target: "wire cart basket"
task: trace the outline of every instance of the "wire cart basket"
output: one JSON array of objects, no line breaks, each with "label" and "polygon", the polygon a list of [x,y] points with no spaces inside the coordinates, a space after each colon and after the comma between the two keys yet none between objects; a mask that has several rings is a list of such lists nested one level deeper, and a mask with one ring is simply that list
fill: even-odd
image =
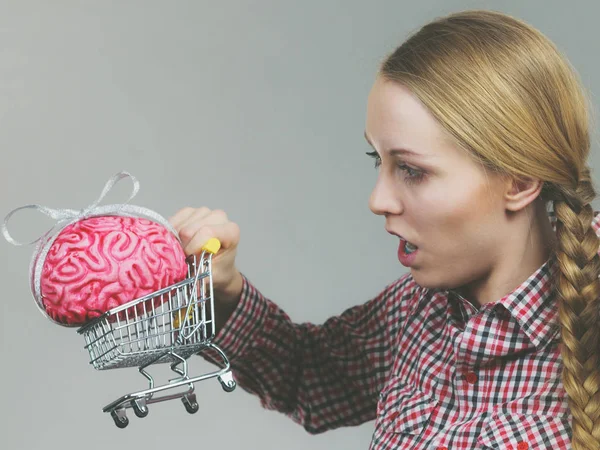
[{"label": "wire cart basket", "polygon": [[[78,333],[84,336],[92,365],[96,370],[136,367],[149,383],[148,389],[124,395],[103,408],[103,412],[110,413],[117,427],[125,428],[129,423],[126,413],[126,408],[132,408],[136,416],[142,418],[148,415],[148,404],[180,398],[188,413],[196,413],[199,408],[194,391],[194,383],[216,376],[225,392],[232,392],[236,386],[227,357],[219,347],[211,342],[215,334],[215,322],[212,277],[212,256],[220,249],[220,242],[213,238],[204,245],[199,260],[193,255],[187,259],[188,277],[182,281],[112,309],[78,329]],[[221,370],[195,377],[189,377],[187,358],[207,348],[213,348],[222,358],[224,366]],[[145,370],[152,364],[171,363],[170,369],[180,375],[163,385],[155,386],[154,378]],[[156,394],[187,385],[187,391],[171,394]]]}]

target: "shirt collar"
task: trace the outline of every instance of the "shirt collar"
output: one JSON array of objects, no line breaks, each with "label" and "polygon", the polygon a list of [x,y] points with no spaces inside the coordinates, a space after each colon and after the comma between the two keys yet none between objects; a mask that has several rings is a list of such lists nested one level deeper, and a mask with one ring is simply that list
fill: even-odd
[{"label": "shirt collar", "polygon": [[[559,331],[558,314],[558,306],[556,300],[556,285],[558,281],[560,267],[556,259],[556,254],[552,256],[525,281],[510,293],[498,300],[484,305],[479,311],[489,310],[502,311],[508,314],[517,321],[521,330],[535,347],[539,347],[544,345],[552,339]],[[454,295],[466,307],[471,306],[471,311],[468,316],[477,312],[473,306],[457,292],[453,290],[444,290],[445,295]],[[598,235],[600,227],[600,211],[595,211],[595,216],[592,224]],[[556,231],[556,217],[552,209],[548,214],[554,233]]]},{"label": "shirt collar", "polygon": [[455,290],[444,291],[449,297],[454,296],[456,302],[461,303],[463,308],[466,308],[468,317],[476,313],[484,313],[492,311],[502,314],[506,313],[517,321],[521,330],[535,347],[542,346],[554,336],[558,329],[558,313],[553,286],[553,281],[558,275],[558,265],[554,256],[549,259],[525,281],[509,294],[496,301],[487,303],[478,310]]},{"label": "shirt collar", "polygon": [[[560,325],[558,319],[558,308],[556,292],[560,271],[561,270],[554,253],[544,264],[523,283],[512,292],[495,303],[502,305],[506,310],[519,324],[522,330],[536,347],[542,346],[549,342],[559,331]],[[600,211],[595,211],[592,226],[597,233],[600,225]],[[553,209],[547,213],[554,232],[556,232],[556,216]]]},{"label": "shirt collar", "polygon": [[[555,255],[552,256],[526,280],[510,293],[498,300],[484,305],[480,310],[494,310],[498,313],[508,315],[517,321],[521,330],[535,347],[539,348],[551,340],[559,329],[558,318],[558,307],[556,301],[555,283],[558,279],[559,269]],[[547,213],[553,229],[556,233],[556,216],[552,210]],[[446,291],[462,300],[463,305],[473,306],[455,290]]]},{"label": "shirt collar", "polygon": [[534,273],[514,291],[500,299],[497,303],[503,306],[518,323],[521,329],[535,346],[539,348],[547,343],[552,339],[559,329],[558,318],[558,308],[556,300],[556,292],[554,284],[558,277],[558,266],[554,254]]}]

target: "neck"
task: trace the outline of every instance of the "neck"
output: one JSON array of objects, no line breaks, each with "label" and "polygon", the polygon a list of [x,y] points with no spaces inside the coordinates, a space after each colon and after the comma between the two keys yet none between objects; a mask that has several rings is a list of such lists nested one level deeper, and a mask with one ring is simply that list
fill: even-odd
[{"label": "neck", "polygon": [[[497,301],[513,291],[525,281],[547,261],[553,254],[556,248],[557,242],[555,233],[549,220],[545,205],[540,201],[532,205],[531,211],[521,211],[523,220],[515,221],[515,225],[518,229],[512,228],[507,235],[512,237],[503,241],[510,244],[502,246],[501,255],[497,258],[498,262],[491,265],[489,270],[484,277],[457,288],[455,291],[478,309],[483,305],[490,302]],[[515,236],[523,236],[516,239]],[[532,217],[529,220],[528,214]]]}]

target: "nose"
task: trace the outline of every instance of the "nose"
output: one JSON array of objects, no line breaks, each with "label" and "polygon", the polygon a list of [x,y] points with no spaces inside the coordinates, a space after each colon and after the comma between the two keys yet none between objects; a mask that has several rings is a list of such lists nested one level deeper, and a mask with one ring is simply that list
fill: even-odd
[{"label": "nose", "polygon": [[384,177],[379,177],[375,186],[370,196],[369,203],[369,207],[372,212],[377,215],[394,215],[402,213],[402,207],[394,188]]}]

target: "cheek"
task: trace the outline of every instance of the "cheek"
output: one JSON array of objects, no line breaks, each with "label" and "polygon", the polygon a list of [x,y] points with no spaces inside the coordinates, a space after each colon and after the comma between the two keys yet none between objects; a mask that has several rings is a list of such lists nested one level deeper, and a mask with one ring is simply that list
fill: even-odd
[{"label": "cheek", "polygon": [[475,182],[467,183],[458,181],[454,183],[450,183],[441,188],[435,190],[426,198],[421,199],[420,206],[417,210],[419,214],[417,222],[425,225],[420,229],[430,231],[423,233],[423,238],[430,243],[433,243],[433,250],[440,253],[449,252],[463,255],[471,249],[479,247],[490,229],[490,218],[495,207],[488,190],[482,185]]}]

